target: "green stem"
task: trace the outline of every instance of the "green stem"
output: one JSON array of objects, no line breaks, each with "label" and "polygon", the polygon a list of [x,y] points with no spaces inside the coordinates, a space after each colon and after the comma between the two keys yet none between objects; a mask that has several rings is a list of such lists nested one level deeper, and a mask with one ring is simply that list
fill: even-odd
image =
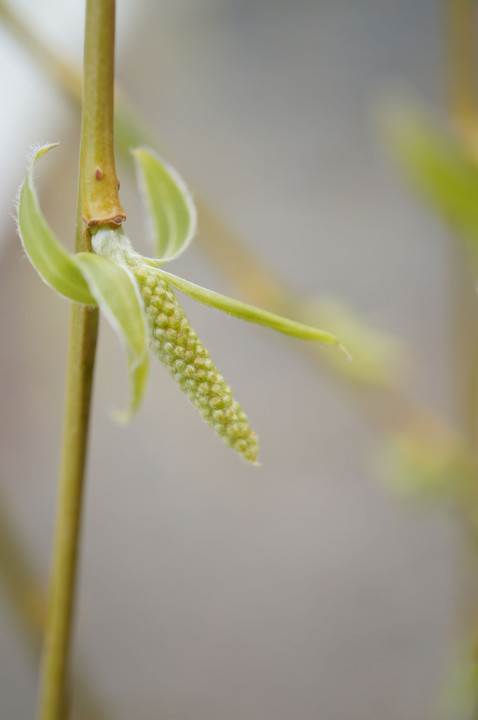
[{"label": "green stem", "polygon": [[[99,312],[95,309],[73,304],[71,309],[65,409],[59,495],[48,616],[44,641],[38,713],[38,720],[66,720],[68,713],[66,689],[73,620],[82,511],[82,505],[92,385]],[[91,250],[90,221],[99,217],[105,221],[118,220],[122,212],[117,195],[117,180],[114,168],[113,121],[114,36],[115,32],[115,0],[87,0],[84,63],[84,97],[81,140],[76,245],[76,251]],[[97,166],[101,169],[102,177],[95,177]],[[95,217],[90,211],[101,213]]]},{"label": "green stem", "polygon": [[78,558],[89,414],[98,321],[97,310],[74,304],[71,310],[67,378],[67,384],[59,494],[51,586],[42,660],[42,673],[38,713],[39,720],[64,720],[67,716],[65,709],[67,672],[72,630]]},{"label": "green stem", "polygon": [[83,219],[89,227],[101,224],[121,224],[126,217],[118,198],[118,180],[115,168],[113,127],[114,113],[114,47],[115,25],[115,0],[98,0],[94,2],[88,0],[87,7],[85,37],[84,72],[84,94],[82,124],[82,139],[80,155],[80,192]]}]

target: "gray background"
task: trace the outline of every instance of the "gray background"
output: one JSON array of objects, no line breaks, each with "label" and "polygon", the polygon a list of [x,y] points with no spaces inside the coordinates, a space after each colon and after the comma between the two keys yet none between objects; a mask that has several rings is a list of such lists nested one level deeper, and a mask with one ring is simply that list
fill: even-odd
[{"label": "gray background", "polygon": [[[379,439],[330,378],[297,352],[296,343],[186,302],[188,315],[248,412],[261,441],[261,470],[247,467],[208,430],[163,369],[153,360],[146,405],[126,430],[110,421],[109,410],[127,402],[127,381],[123,353],[111,330],[102,322],[97,368],[75,653],[118,720],[292,720],[417,720],[460,716],[454,700],[447,712],[442,696],[459,643],[460,569],[453,525],[445,513],[414,508],[387,493],[370,467]],[[166,156],[177,165],[192,189],[208,199],[288,283],[310,296],[340,296],[376,327],[401,337],[413,349],[404,385],[434,409],[449,413],[451,402],[448,354],[447,239],[443,228],[410,197],[385,155],[377,121],[379,104],[405,87],[432,105],[445,105],[442,5],[431,0],[380,0],[146,2],[134,13],[119,0],[118,78],[159,136]],[[41,283],[21,253],[8,214],[28,144],[59,139],[62,147],[37,172],[42,204],[57,233],[72,247],[79,124],[74,112],[2,31],[2,45],[32,78],[32,105],[21,119],[23,150],[17,164],[3,168],[11,180],[3,201],[0,324],[0,476],[2,499],[42,578],[48,573],[61,419],[68,306]],[[0,691],[2,720],[33,717],[37,672],[4,595],[0,592]],[[193,247],[172,270],[221,292],[229,285]],[[136,189],[120,164],[121,197],[128,213],[127,231],[137,246],[146,249]],[[80,60],[81,24],[72,29],[51,33],[73,59]],[[35,6],[47,34],[54,2]],[[81,2],[65,3],[81,18]]]}]

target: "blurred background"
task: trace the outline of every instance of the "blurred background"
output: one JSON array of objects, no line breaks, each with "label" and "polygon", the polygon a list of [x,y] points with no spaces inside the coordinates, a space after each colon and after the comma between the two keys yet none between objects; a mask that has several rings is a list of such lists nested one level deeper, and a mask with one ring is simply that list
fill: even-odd
[{"label": "blurred background", "polygon": [[[200,211],[198,241],[171,270],[207,287],[267,305],[274,294],[248,254],[252,251],[286,294],[281,311],[287,313],[287,297],[308,298],[329,331],[355,330],[362,344],[366,377],[360,379],[361,348],[355,370],[326,350],[313,354],[305,344],[241,322],[183,300],[190,320],[243,404],[260,439],[260,469],[249,467],[225,447],[202,421],[161,366],[153,360],[146,403],[130,427],[119,427],[110,413],[127,402],[125,355],[110,328],[102,321],[97,362],[76,635],[74,669],[81,676],[75,696],[75,719],[156,720],[419,720],[472,718],[461,681],[469,628],[470,574],[459,519],[446,503],[413,502],[387,486],[389,444],[408,422],[408,401],[461,428],[456,318],[449,264],[467,265],[451,248],[448,230],[410,192],[387,153],[380,122],[382,106],[398,95],[418,97],[438,113],[448,113],[448,20],[445,4],[430,0],[164,0],[118,1],[117,79],[164,155],[179,169],[195,196],[242,239],[227,263],[227,245]],[[37,186],[44,212],[65,246],[73,247],[79,131],[79,110],[5,23],[0,26],[0,154],[0,326],[0,716],[6,720],[34,717],[41,587],[47,581],[55,505],[69,305],[42,283],[23,255],[11,215],[30,146],[60,140],[61,146],[38,165]],[[14,7],[47,47],[77,67],[81,66],[84,3],[77,0],[18,0]],[[127,232],[138,249],[149,253],[141,207],[128,161],[117,157]],[[361,320],[346,323],[337,299]],[[79,707],[85,694],[91,708]]]}]

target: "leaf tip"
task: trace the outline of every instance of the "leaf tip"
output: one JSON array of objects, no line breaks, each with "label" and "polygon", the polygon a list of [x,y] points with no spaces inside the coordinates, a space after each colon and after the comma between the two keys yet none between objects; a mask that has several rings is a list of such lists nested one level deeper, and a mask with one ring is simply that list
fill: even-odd
[{"label": "leaf tip", "polygon": [[138,408],[138,404],[136,402],[135,405],[131,405],[127,410],[111,409],[108,414],[114,422],[123,427],[130,424],[134,418],[137,412]]},{"label": "leaf tip", "polygon": [[343,344],[338,340],[337,341],[336,346],[343,354],[348,362],[353,362],[353,358],[351,354]]},{"label": "leaf tip", "polygon": [[32,160],[35,161],[44,155],[52,149],[59,146],[59,142],[55,142],[39,146],[35,146],[32,148],[31,155]]}]

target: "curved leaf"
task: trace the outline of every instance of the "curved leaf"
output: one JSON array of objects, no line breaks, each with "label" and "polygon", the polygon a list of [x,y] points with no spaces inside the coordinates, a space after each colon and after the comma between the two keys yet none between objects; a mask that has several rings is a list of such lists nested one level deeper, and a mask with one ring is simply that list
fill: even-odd
[{"label": "curved leaf", "polygon": [[337,346],[349,355],[336,336],[323,330],[308,326],[228,297],[207,289],[160,269],[157,270],[165,279],[170,284],[199,302],[215,308],[246,321],[265,326],[280,332],[300,339],[313,340]]},{"label": "curved leaf", "polygon": [[37,159],[57,145],[53,144],[39,148],[35,154],[20,189],[18,207],[18,227],[23,246],[30,261],[45,282],[60,294],[76,302],[91,305],[96,305],[96,301],[90,292],[81,270],[73,261],[71,256],[65,251],[52,232],[40,209],[33,184],[32,175],[34,165]]},{"label": "curved leaf", "polygon": [[184,251],[195,235],[197,226],[197,214],[193,200],[183,180],[174,168],[161,159],[154,151],[142,148],[133,151],[137,169],[139,186],[143,193],[147,209],[150,215],[155,251],[159,260],[166,262],[175,258]]},{"label": "curved leaf", "polygon": [[131,397],[129,414],[135,413],[143,397],[148,368],[147,333],[142,304],[135,280],[126,269],[106,258],[92,253],[80,253],[72,257],[85,278],[92,294],[123,342],[127,352],[131,387]]}]

